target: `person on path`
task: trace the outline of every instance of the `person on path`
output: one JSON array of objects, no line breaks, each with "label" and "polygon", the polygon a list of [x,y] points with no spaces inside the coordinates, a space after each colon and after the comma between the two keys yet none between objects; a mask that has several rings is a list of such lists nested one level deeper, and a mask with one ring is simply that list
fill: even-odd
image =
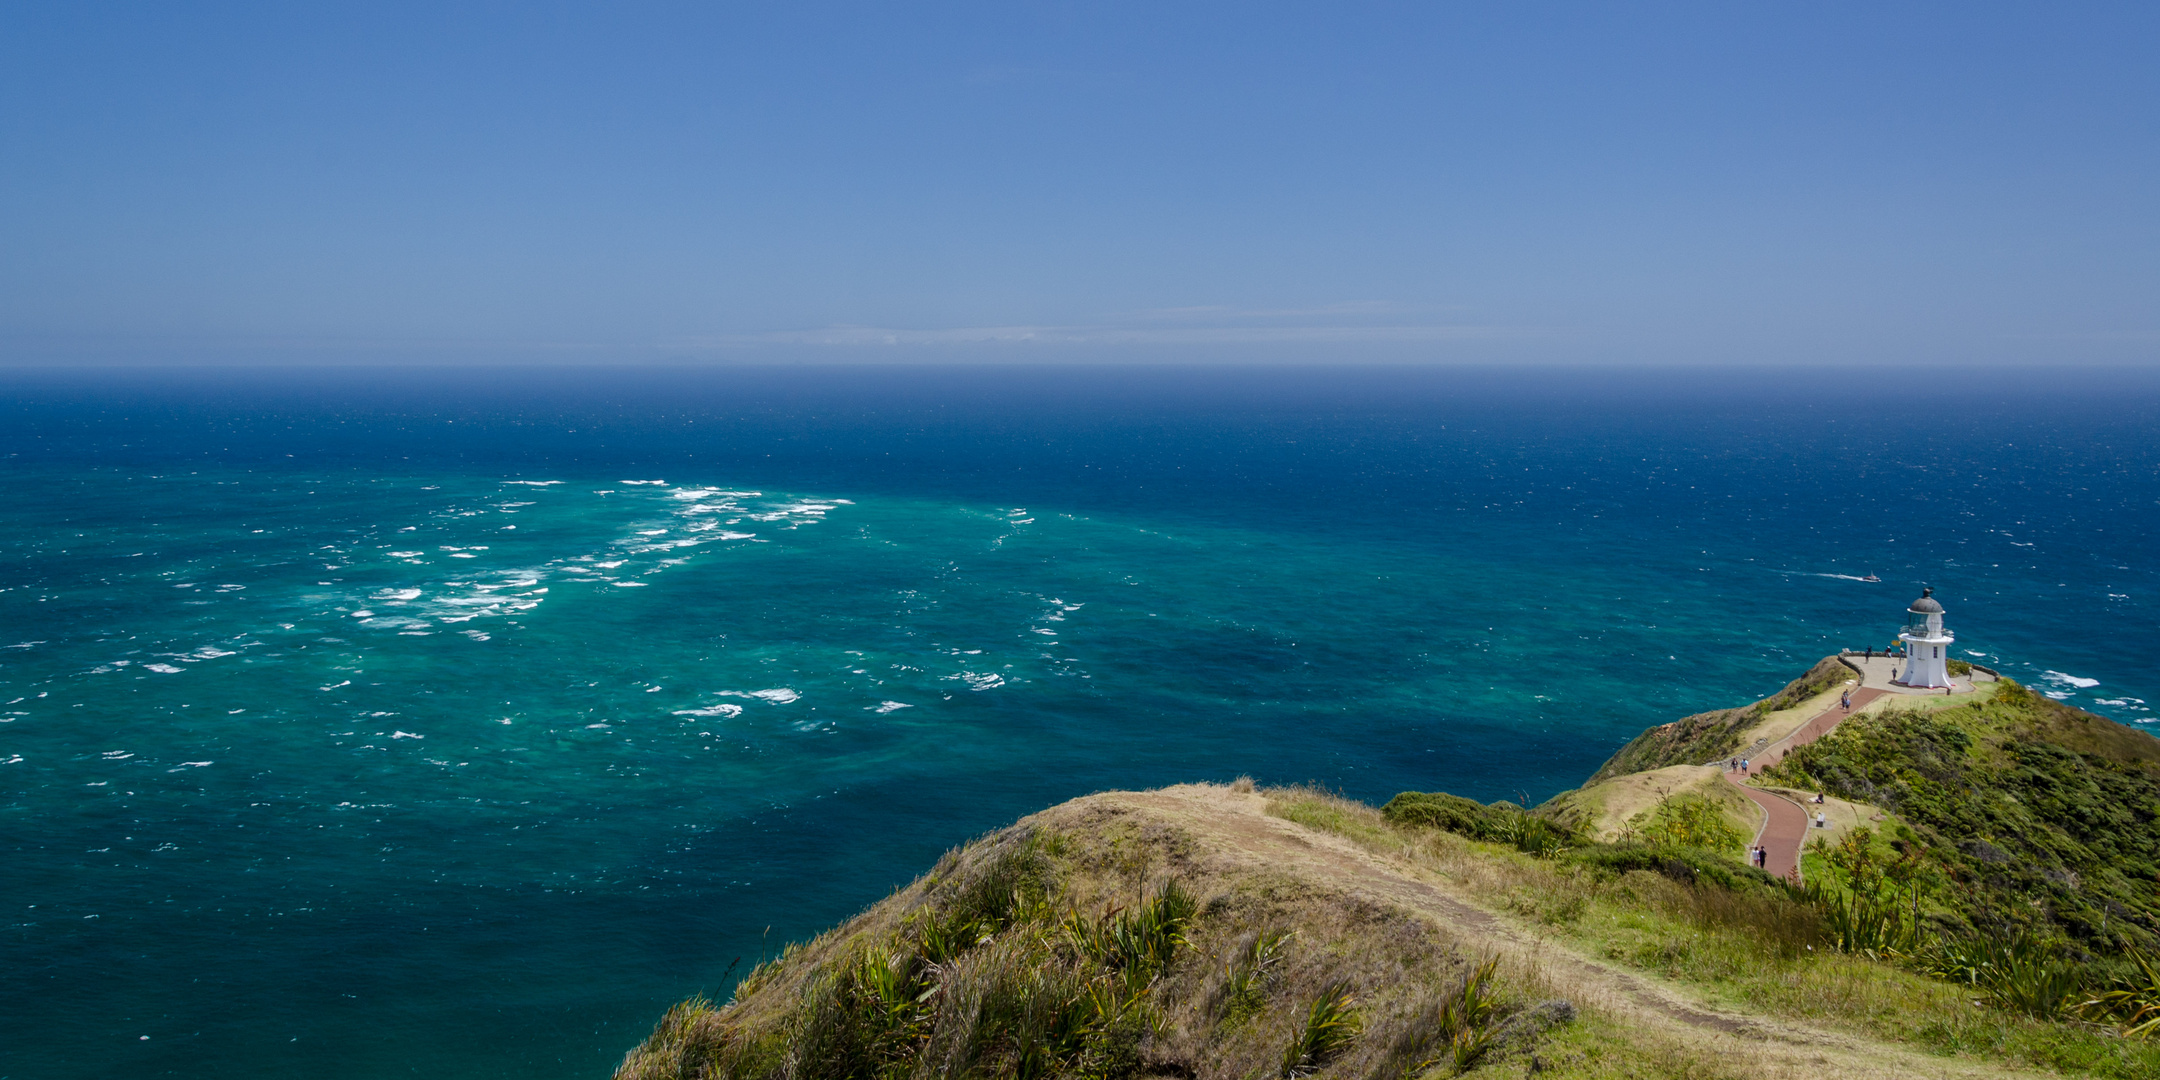
[{"label": "person on path", "polygon": [[1850,689],[1844,690],[1841,701],[1842,708],[1846,711],[1850,711],[1852,704],[1852,693]]}]

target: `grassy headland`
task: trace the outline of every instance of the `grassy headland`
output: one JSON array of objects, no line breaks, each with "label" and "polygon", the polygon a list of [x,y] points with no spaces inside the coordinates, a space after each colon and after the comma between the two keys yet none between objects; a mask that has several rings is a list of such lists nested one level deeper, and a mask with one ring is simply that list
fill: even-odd
[{"label": "grassy headland", "polygon": [[1656,778],[1600,769],[1599,798],[1573,793],[1534,809],[1407,792],[1380,810],[1314,790],[1201,785],[1097,795],[1053,807],[947,855],[931,872],[845,924],[756,967],[723,1005],[699,999],[679,1004],[619,1068],[618,1080],[742,1077],[1387,1077],[2160,1076],[2160,1044],[2120,1035],[2160,1009],[2130,958],[2155,930],[2154,826],[2160,742],[2007,685],[1989,700],[1926,712],[1928,700],[1848,720],[1838,733],[1789,756],[1779,781],[1831,788],[1883,814],[1812,855],[1809,889],[1777,882],[1741,862],[1742,818],[1724,790],[1674,766],[1722,754],[1766,718],[1835,689],[1833,659],[1770,699],[1681,729],[1655,728],[1623,751]]}]

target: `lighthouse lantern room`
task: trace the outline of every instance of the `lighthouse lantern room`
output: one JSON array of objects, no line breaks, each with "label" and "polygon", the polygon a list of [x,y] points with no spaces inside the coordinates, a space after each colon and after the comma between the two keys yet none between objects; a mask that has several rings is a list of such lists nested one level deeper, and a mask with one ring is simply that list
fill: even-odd
[{"label": "lighthouse lantern room", "polygon": [[1902,686],[1935,688],[1952,686],[1947,667],[1947,651],[1955,637],[1943,627],[1944,609],[1932,596],[1932,587],[1924,589],[1922,597],[1912,603],[1908,610],[1907,624],[1899,636],[1906,654],[1903,671],[1891,681]]}]

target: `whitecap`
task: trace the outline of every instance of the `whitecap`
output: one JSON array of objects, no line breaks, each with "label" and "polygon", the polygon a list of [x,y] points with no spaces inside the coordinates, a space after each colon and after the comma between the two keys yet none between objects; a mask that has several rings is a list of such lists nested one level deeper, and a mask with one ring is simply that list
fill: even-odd
[{"label": "whitecap", "polygon": [[537,481],[512,480],[502,482],[508,485],[519,485],[537,487],[542,487],[562,484],[564,482],[559,480]]},{"label": "whitecap", "polygon": [[[178,763],[178,768],[192,768],[207,767],[213,765],[214,761],[191,761]],[[177,771],[177,769],[167,771]]]},{"label": "whitecap", "polygon": [[166,674],[179,673],[184,669],[176,666],[160,663],[149,663],[141,666],[150,671]]},{"label": "whitecap", "polygon": [[612,583],[618,587],[645,587],[650,583],[636,582],[629,582],[619,581]]},{"label": "whitecap", "polygon": [[416,599],[422,595],[422,590],[415,588],[408,588],[404,589],[385,589],[377,591],[371,598],[396,602],[404,602]]},{"label": "whitecap", "polygon": [[674,711],[673,715],[686,716],[731,718],[739,715],[744,711],[742,706],[724,703],[705,708]]},{"label": "whitecap", "polygon": [[467,559],[476,558],[477,556],[468,552],[458,552],[453,554],[449,557]]},{"label": "whitecap", "polygon": [[879,714],[889,713],[901,709],[914,707],[907,703],[887,700],[873,707],[866,707]]},{"label": "whitecap", "polygon": [[633,486],[658,485],[663,486],[667,483],[663,480],[624,480],[620,483]]},{"label": "whitecap", "polygon": [[111,751],[103,753],[102,757],[107,760],[123,760],[134,756],[133,752],[119,751]]},{"label": "whitecap", "polygon": [[2042,693],[2047,697],[2056,700],[2065,700],[2072,696],[2070,693],[2061,691],[2047,690]]},{"label": "whitecap", "polygon": [[200,659],[213,659],[237,654],[232,651],[219,650],[214,647],[205,647],[191,655]]},{"label": "whitecap", "polygon": [[722,696],[728,696],[754,698],[777,704],[790,703],[800,699],[800,694],[791,688],[773,688],[754,692],[731,691],[721,691]]},{"label": "whitecap", "polygon": [[349,617],[360,618],[364,619],[373,617],[374,613],[370,610],[364,609],[360,609],[350,613]]},{"label": "whitecap", "polygon": [[388,553],[391,557],[411,559],[424,555],[424,552],[418,551],[392,551]]},{"label": "whitecap", "polygon": [[965,671],[945,677],[950,680],[961,680],[967,682],[972,691],[984,691],[1005,685],[1005,680],[1001,675],[993,673],[979,673]]},{"label": "whitecap", "polygon": [[2100,685],[2100,680],[2080,677],[2052,670],[2045,670],[2042,675],[2048,680],[2079,689],[2087,689]]},{"label": "whitecap", "polygon": [[394,730],[391,736],[392,740],[399,739],[424,739],[425,736],[400,730]]}]

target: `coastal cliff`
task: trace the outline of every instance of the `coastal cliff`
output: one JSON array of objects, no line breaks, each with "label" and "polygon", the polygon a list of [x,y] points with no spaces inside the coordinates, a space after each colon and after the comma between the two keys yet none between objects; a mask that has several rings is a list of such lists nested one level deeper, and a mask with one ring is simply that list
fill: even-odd
[{"label": "coastal cliff", "polygon": [[1808,854],[1808,886],[1777,881],[1741,861],[1751,822],[1716,773],[1691,763],[1835,699],[1848,670],[1830,657],[1770,699],[1646,731],[1580,788],[1534,809],[1410,791],[1378,809],[1310,789],[1207,785],[1097,795],[1060,804],[947,854],[929,873],[843,925],[757,965],[721,1004],[699,997],[675,1006],[617,1071],[618,1080],[742,1077],[1383,1077],[2160,1076],[2160,1045],[2134,1037],[2157,991],[2135,963],[2157,940],[2160,740],[2002,683],[1960,699],[1888,700],[1790,755],[1767,783],[1820,790],[1850,821]]},{"label": "coastal cliff", "polygon": [[1589,783],[1676,765],[1705,763],[1746,749],[1749,740],[1743,737],[1771,713],[1794,707],[1846,682],[1854,672],[1835,657],[1826,657],[1775,695],[1749,705],[1700,713],[1648,729],[1617,752],[1594,773]]}]

